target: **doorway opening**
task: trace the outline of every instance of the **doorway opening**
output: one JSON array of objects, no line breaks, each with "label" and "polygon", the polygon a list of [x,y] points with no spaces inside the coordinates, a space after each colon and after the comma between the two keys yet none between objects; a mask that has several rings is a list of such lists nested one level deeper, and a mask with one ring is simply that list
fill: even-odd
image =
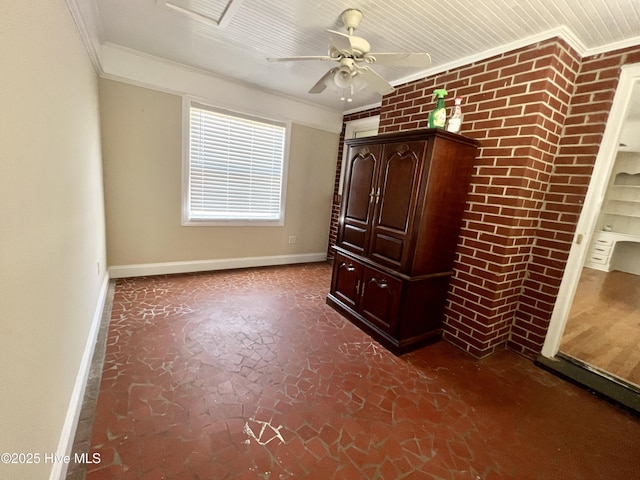
[{"label": "doorway opening", "polygon": [[[629,65],[623,69],[582,212],[539,363],[635,409],[640,409],[640,134],[640,65]],[[626,401],[621,401],[618,394],[611,393],[619,387]],[[585,375],[594,377],[593,381],[583,382]],[[605,385],[605,392],[593,384]]]},{"label": "doorway opening", "polygon": [[[377,135],[378,133],[380,120],[380,115],[376,115],[356,120],[353,120],[345,123],[345,132],[344,139],[362,138]],[[338,190],[338,195],[342,195],[343,184],[344,180],[344,169],[341,167]],[[346,162],[347,149],[345,144],[343,147],[342,160],[341,165],[345,166]]]}]

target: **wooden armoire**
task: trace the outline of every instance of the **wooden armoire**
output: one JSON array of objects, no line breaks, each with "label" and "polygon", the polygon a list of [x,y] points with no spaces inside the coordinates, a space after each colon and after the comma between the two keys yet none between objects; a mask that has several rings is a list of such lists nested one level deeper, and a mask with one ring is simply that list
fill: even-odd
[{"label": "wooden armoire", "polygon": [[332,278],[327,303],[337,310],[397,355],[419,347],[440,337],[449,278],[453,274],[452,268],[477,148],[477,141],[440,129],[426,129],[348,140],[337,242],[335,246]]}]

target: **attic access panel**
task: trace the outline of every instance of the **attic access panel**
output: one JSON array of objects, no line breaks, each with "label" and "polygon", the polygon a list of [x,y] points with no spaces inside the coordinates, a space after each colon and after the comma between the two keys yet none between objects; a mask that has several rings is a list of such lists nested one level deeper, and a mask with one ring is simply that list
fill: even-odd
[{"label": "attic access panel", "polygon": [[222,29],[226,28],[230,21],[241,5],[242,0],[157,0],[160,5],[189,18],[207,25]]}]

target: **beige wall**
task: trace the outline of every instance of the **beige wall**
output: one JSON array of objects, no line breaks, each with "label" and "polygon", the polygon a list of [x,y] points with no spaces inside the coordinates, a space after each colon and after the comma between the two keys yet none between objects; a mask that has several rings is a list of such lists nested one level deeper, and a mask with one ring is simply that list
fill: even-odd
[{"label": "beige wall", "polygon": [[[19,2],[0,1],[0,58],[3,66],[0,81],[0,261],[0,452],[55,453],[57,448],[91,323],[100,303],[100,294],[105,278],[105,250],[97,78],[64,0],[38,0]],[[0,465],[0,479],[47,479],[52,466],[42,460],[38,465]]]},{"label": "beige wall", "polygon": [[[108,264],[114,266],[290,255],[325,253],[327,244],[339,135],[294,123],[291,138],[285,223],[283,227],[181,227],[182,123],[182,99],[178,96],[102,78],[100,88],[107,227]],[[288,236],[297,236],[296,244],[288,244]]]}]

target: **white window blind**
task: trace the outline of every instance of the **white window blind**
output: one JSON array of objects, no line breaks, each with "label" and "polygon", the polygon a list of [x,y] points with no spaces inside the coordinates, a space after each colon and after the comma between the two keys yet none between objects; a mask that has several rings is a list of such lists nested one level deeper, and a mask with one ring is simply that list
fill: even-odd
[{"label": "white window blind", "polygon": [[188,186],[188,221],[223,221],[230,220],[249,221],[253,220],[272,221],[281,219],[286,124],[220,111],[203,105],[192,103],[190,107]]}]

